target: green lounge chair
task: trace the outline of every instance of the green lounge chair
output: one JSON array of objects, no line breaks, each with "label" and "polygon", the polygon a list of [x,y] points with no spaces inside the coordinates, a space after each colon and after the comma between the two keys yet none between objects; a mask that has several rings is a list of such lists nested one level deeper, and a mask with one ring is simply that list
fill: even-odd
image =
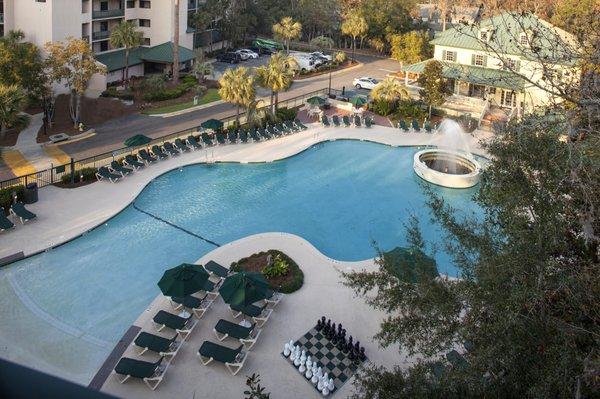
[{"label": "green lounge chair", "polygon": [[412,119],[412,127],[414,131],[419,132],[420,130],[419,124],[417,120],[416,119]]},{"label": "green lounge chair", "polygon": [[189,147],[195,150],[197,149],[201,149],[202,147],[202,146],[193,135],[190,135],[187,139],[186,141]]},{"label": "green lounge chair", "polygon": [[231,270],[211,260],[203,266],[210,273],[220,278],[221,279],[223,279],[229,276],[232,272]]},{"label": "green lounge chair", "polygon": [[252,128],[249,133],[250,137],[251,138],[253,142],[259,142],[261,139],[260,130],[255,129],[257,128]]},{"label": "green lounge chair", "polygon": [[295,126],[292,121],[285,121],[284,124],[288,129],[291,133],[293,133],[297,132],[301,130],[300,128]]},{"label": "green lounge chair", "polygon": [[142,379],[149,388],[154,391],[158,386],[162,380],[169,365],[163,366],[161,364],[164,358],[162,357],[154,363],[123,357],[119,361],[114,370],[115,374],[118,374],[124,376],[124,378],[119,378],[119,383],[124,383],[131,377]]},{"label": "green lounge chair", "polygon": [[237,132],[235,131],[229,131],[228,134],[228,139],[231,144],[233,144],[237,143],[238,138],[237,136]]},{"label": "green lounge chair", "polygon": [[264,128],[259,128],[258,130],[258,134],[263,138],[267,140],[271,139],[272,137],[272,135]]},{"label": "green lounge chair", "polygon": [[296,126],[302,130],[306,130],[309,128],[303,124],[300,120],[296,118],[294,121],[294,123]]},{"label": "green lounge chair", "polygon": [[244,364],[248,353],[241,350],[245,346],[241,345],[236,349],[231,349],[209,341],[204,341],[198,352],[198,355],[203,365],[207,365],[214,360],[225,364],[229,371],[234,376],[240,371]]},{"label": "green lounge chair", "polygon": [[153,155],[162,160],[168,158],[168,156],[158,145],[154,145],[151,147],[151,151]]},{"label": "green lounge chair", "polygon": [[155,352],[164,357],[174,357],[181,346],[181,342],[175,341],[178,335],[176,334],[170,339],[159,336],[143,331],[134,339],[134,345],[141,349],[138,355],[142,355],[149,351]]},{"label": "green lounge chair", "polygon": [[157,161],[157,158],[154,157],[147,152],[147,150],[143,149],[138,152],[138,156],[139,160],[144,162],[147,164],[153,163]]},{"label": "green lounge chair", "polygon": [[336,127],[340,127],[341,125],[338,115],[333,115],[332,117],[332,121],[333,123]]},{"label": "green lounge chair", "polygon": [[124,164],[134,169],[134,170],[138,170],[143,167],[144,167],[144,163],[140,162],[137,158],[132,155],[126,155],[124,160]]},{"label": "green lounge chair", "polygon": [[217,142],[219,145],[226,144],[226,137],[225,133],[216,133],[216,138]]},{"label": "green lounge chair", "polygon": [[327,115],[323,114],[321,120],[324,127],[329,127],[331,126],[328,118]]},{"label": "green lounge chair", "polygon": [[371,128],[373,124],[373,121],[371,117],[365,117],[364,121],[367,128]]},{"label": "green lounge chair", "polygon": [[246,130],[240,130],[238,134],[239,135],[239,139],[241,143],[247,143],[248,141],[248,134]]},{"label": "green lounge chair", "polygon": [[165,142],[162,147],[163,150],[169,155],[174,156],[180,154],[180,151],[175,148],[172,143],[168,142]]},{"label": "green lounge chair", "polygon": [[353,119],[354,123],[354,126],[357,127],[361,127],[361,119],[359,115],[355,115]]},{"label": "green lounge chair", "polygon": [[126,167],[123,166],[116,161],[112,161],[109,167],[109,171],[116,174],[121,174],[122,178],[129,174],[133,172],[133,169]]},{"label": "green lounge chair", "polygon": [[13,216],[18,217],[22,224],[31,220],[35,219],[37,216],[36,214],[26,209],[23,204],[19,202],[12,205],[9,211]]},{"label": "green lounge chair", "polygon": [[234,305],[230,305],[230,309],[232,316],[236,319],[243,314],[244,316],[251,317],[253,321],[257,323],[259,327],[262,327],[268,320],[274,309],[267,309],[268,303],[266,303],[262,306],[251,305],[244,307]]},{"label": "green lounge chair", "polygon": [[212,140],[207,133],[202,133],[201,137],[203,144],[204,142],[207,146],[211,146],[215,144],[213,142]]},{"label": "green lounge chair", "polygon": [[428,133],[431,133],[432,131],[431,125],[429,121],[425,121],[423,125],[424,130]]},{"label": "green lounge chair", "polygon": [[403,130],[405,132],[409,132],[409,128],[405,120],[403,119],[402,118],[399,122],[399,128]]},{"label": "green lounge chair", "polygon": [[95,177],[96,175],[98,181],[105,179],[109,180],[111,183],[115,183],[123,177],[119,174],[116,174],[111,172],[108,168],[103,166],[103,167],[98,168],[97,172],[95,173]]},{"label": "green lounge chair", "polygon": [[268,305],[272,305],[273,309],[281,300],[285,295],[285,294],[271,290],[270,289],[268,296],[264,300],[264,302]]},{"label": "green lounge chair", "polygon": [[268,126],[266,129],[266,130],[270,135],[274,137],[278,137],[282,136],[282,132],[277,129],[273,126]]},{"label": "green lounge chair", "polygon": [[0,208],[0,232],[2,232],[13,228],[16,226],[5,216],[4,209],[5,208]]},{"label": "green lounge chair", "polygon": [[199,320],[210,307],[214,301],[216,297],[208,298],[208,293],[204,293],[206,294],[201,298],[191,295],[183,297],[171,297],[170,300],[172,305],[174,306],[175,310],[179,310],[183,308],[186,308],[192,311]]},{"label": "green lounge chair", "polygon": [[233,323],[224,319],[220,319],[213,330],[219,341],[222,341],[228,337],[231,337],[240,341],[240,343],[244,346],[246,350],[250,350],[256,342],[262,331],[261,329],[256,329],[256,322],[249,327],[245,327],[239,324]]},{"label": "green lounge chair", "polygon": [[174,141],[174,145],[176,149],[182,153],[190,150],[190,147],[183,142],[180,138],[178,138]]},{"label": "green lounge chair", "polygon": [[284,134],[287,135],[294,133],[294,129],[290,128],[287,124],[283,123],[281,123],[277,125],[277,129]]},{"label": "green lounge chair", "polygon": [[186,318],[161,310],[154,316],[153,321],[158,331],[162,331],[166,327],[176,331],[184,340],[187,338],[197,324],[197,321],[193,320],[192,314]]},{"label": "green lounge chair", "polygon": [[222,279],[215,283],[215,282],[208,280],[207,280],[204,285],[203,289],[199,291],[199,294],[205,293],[212,299],[213,299],[219,296],[219,294],[218,289],[219,289],[222,282]]},{"label": "green lounge chair", "polygon": [[342,118],[343,123],[345,126],[346,127],[350,127],[351,125],[351,123],[349,117],[346,115],[345,114]]}]

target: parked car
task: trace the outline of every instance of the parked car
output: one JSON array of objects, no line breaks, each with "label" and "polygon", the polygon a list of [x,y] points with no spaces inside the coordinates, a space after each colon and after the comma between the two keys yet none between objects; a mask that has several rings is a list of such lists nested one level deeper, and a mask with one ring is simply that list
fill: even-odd
[{"label": "parked car", "polygon": [[242,60],[255,59],[259,58],[259,54],[249,49],[240,49],[235,52],[240,55]]},{"label": "parked car", "polygon": [[216,57],[217,61],[222,62],[233,64],[239,63],[241,60],[241,56],[238,54],[234,52],[224,52],[226,53],[221,53]]},{"label": "parked car", "polygon": [[374,88],[377,84],[378,83],[376,79],[368,77],[360,77],[362,78],[357,78],[353,80],[353,86],[354,86],[358,89],[364,88],[370,90]]},{"label": "parked car", "polygon": [[312,71],[317,67],[313,58],[306,54],[299,53],[295,53],[291,52],[289,55],[295,59],[298,65],[298,69],[303,72]]},{"label": "parked car", "polygon": [[311,56],[324,60],[326,61],[324,62],[330,62],[332,61],[332,57],[333,56],[324,54],[321,52],[318,51],[310,53]]}]

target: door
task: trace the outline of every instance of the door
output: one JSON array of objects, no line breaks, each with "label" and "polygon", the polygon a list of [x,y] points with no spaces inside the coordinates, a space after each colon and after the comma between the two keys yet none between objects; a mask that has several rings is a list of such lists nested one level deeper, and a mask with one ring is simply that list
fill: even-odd
[{"label": "door", "polygon": [[501,97],[501,106],[508,107],[512,108],[516,106],[516,93],[513,91],[506,90],[502,90]]}]

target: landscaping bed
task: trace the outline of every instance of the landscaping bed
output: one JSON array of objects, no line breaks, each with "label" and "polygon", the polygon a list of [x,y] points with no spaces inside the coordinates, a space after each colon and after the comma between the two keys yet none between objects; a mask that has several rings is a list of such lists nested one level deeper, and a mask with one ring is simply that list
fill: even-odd
[{"label": "landscaping bed", "polygon": [[[329,74],[330,70],[327,66],[320,66],[316,70],[305,73],[302,73],[293,78],[295,80],[302,80],[320,75]],[[331,68],[332,73],[346,69],[360,64],[356,61],[352,62],[350,60],[338,65]]]},{"label": "landscaping bed", "polygon": [[[234,271],[250,271],[263,273],[273,290],[284,293],[291,293],[296,291],[302,287],[304,277],[303,273],[295,261],[282,252],[277,250],[269,250],[266,252],[261,252],[242,259],[231,264],[230,269]],[[274,264],[269,268],[267,268],[269,254]],[[282,263],[287,265],[287,271],[283,273]]]},{"label": "landscaping bed", "polygon": [[173,100],[169,100],[155,104],[148,108],[144,109],[143,114],[152,115],[164,114],[178,111],[210,103],[221,99],[217,88],[211,88],[201,97],[196,105],[193,100],[195,95],[194,93],[188,93],[177,99]]}]

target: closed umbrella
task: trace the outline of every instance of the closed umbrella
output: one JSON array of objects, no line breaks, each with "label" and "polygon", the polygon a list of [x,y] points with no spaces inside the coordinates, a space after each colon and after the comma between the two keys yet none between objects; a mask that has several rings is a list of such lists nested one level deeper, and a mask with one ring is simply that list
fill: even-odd
[{"label": "closed umbrella", "polygon": [[357,108],[361,107],[367,103],[368,101],[366,97],[362,96],[354,96],[348,101],[351,103]]},{"label": "closed umbrella", "polygon": [[224,123],[219,120],[215,119],[210,119],[206,121],[202,123],[201,122],[201,127],[207,129],[218,130],[222,128]]},{"label": "closed umbrella", "polygon": [[402,282],[415,283],[418,281],[434,279],[439,275],[437,270],[436,261],[417,248],[411,248],[397,247],[392,250],[383,254],[385,266],[389,272],[399,278]]},{"label": "closed umbrella", "polygon": [[164,295],[171,297],[184,297],[190,295],[203,289],[209,277],[209,273],[200,265],[190,264],[185,263],[164,272],[163,276],[158,283],[158,285]]},{"label": "closed umbrella", "polygon": [[326,100],[323,98],[318,96],[314,96],[306,100],[307,103],[314,106],[320,106],[325,104]]},{"label": "closed umbrella", "polygon": [[134,136],[130,137],[124,142],[125,146],[130,147],[135,147],[143,145],[150,143],[152,139],[144,135],[139,134]]},{"label": "closed umbrella", "polygon": [[248,306],[257,301],[267,298],[270,288],[263,274],[256,272],[248,272],[242,271],[230,276],[226,278],[219,290],[220,295],[226,303],[236,306],[244,307]]}]

